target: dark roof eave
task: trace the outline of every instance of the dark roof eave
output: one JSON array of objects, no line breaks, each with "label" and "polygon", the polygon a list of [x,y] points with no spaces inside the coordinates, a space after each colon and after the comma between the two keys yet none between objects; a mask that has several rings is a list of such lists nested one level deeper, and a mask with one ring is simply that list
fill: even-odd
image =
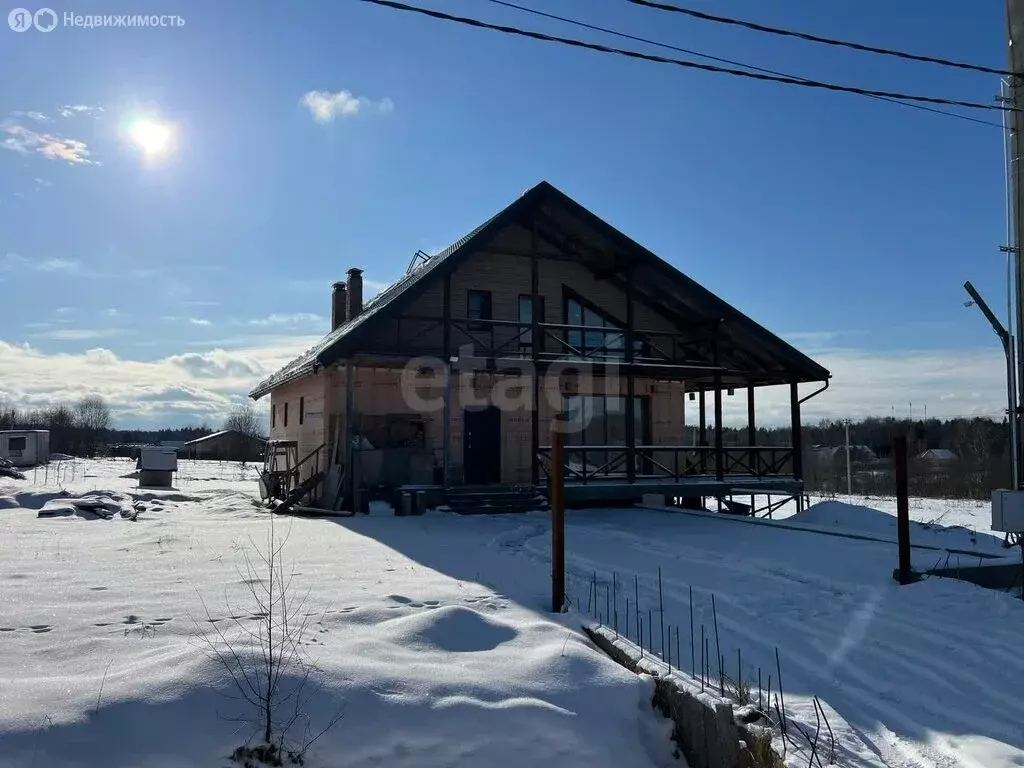
[{"label": "dark roof eave", "polygon": [[277,388],[303,377],[317,369],[318,358],[311,358],[279,378],[277,378],[280,371],[257,384],[248,394],[252,400],[257,401]]}]

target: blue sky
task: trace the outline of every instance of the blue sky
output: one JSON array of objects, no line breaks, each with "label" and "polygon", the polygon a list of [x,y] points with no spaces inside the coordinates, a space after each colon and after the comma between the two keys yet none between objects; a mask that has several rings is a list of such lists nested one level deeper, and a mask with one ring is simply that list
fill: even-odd
[{"label": "blue sky", "polygon": [[[51,8],[62,14],[177,14],[183,27],[32,30],[19,34],[0,26],[0,64],[7,73],[0,89],[0,275],[5,321],[0,327],[0,402],[32,406],[96,391],[111,399],[121,425],[217,421],[255,380],[308,345],[329,323],[329,285],[351,266],[363,267],[371,285],[399,277],[414,251],[442,248],[544,178],[773,330],[816,357],[836,374],[832,391],[807,406],[812,417],[902,413],[928,405],[929,414],[999,413],[1003,370],[997,341],[976,309],[964,309],[963,281],[970,278],[999,309],[1005,308],[1003,164],[1001,130],[855,96],[814,91],[634,61],[476,30],[348,0],[296,3],[84,0]],[[622,0],[519,0],[522,4],[787,73],[870,87],[988,102],[998,92],[999,78],[781,39],[634,6]],[[1005,11],[999,0],[857,0],[811,3],[801,0],[688,0],[690,6],[821,34],[1003,67]],[[411,0],[441,10],[644,50],[652,49],[475,0]],[[139,116],[174,126],[168,153],[150,158],[125,134]],[[998,123],[999,113],[966,113]]]}]

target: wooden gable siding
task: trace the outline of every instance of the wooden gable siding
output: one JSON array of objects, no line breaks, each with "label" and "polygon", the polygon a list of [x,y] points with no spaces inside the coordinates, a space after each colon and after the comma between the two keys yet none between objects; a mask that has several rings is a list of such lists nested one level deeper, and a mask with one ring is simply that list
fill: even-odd
[{"label": "wooden gable siding", "polygon": [[[527,253],[530,247],[530,233],[520,225],[512,224],[478,252],[472,254],[450,275],[452,319],[463,320],[467,317],[468,291],[473,290],[490,290],[493,320],[518,321],[518,296],[531,293],[531,270],[529,257],[502,253],[507,252]],[[548,258],[556,253],[548,244],[540,244],[537,249],[542,255],[538,264],[539,292],[543,299],[546,322],[565,323],[564,286],[624,324],[626,317],[626,299],[624,290],[609,280],[598,280],[590,269],[577,262]],[[429,323],[418,320],[388,318],[359,343],[360,351],[367,353],[387,353],[400,349],[416,354],[443,355],[443,329],[440,323],[431,328]],[[405,316],[441,319],[444,311],[443,278],[434,277],[402,312]],[[515,327],[495,327],[488,331],[466,331],[464,327],[453,327],[451,344],[455,352],[462,344],[493,338],[495,346],[510,342],[501,353],[515,354],[519,349],[515,341],[521,330]],[[647,331],[676,331],[674,323],[653,308],[639,300],[634,300],[635,329]],[[552,351],[556,348],[554,340],[548,339],[546,349]]]}]

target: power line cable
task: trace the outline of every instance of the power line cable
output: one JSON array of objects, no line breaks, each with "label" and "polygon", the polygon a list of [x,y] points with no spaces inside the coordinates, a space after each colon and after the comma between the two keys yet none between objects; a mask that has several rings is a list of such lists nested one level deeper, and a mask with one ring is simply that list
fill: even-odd
[{"label": "power line cable", "polygon": [[698,19],[741,27],[760,32],[801,39],[813,42],[921,62],[937,64],[950,67],[1002,76],[1014,76],[1012,72],[1004,70],[946,59],[909,53],[902,51],[829,38],[782,28],[773,27],[747,21],[711,14],[705,12],[649,0],[626,0],[636,5],[683,14]]},{"label": "power line cable", "polygon": [[[705,59],[764,73],[802,81],[801,77],[700,52],[663,42],[657,41],[574,19],[550,13],[503,0],[487,0],[492,3],[572,25],[671,50]],[[869,95],[870,98],[902,106],[997,128],[1004,129],[1004,125],[918,104],[881,96]]]},{"label": "power line cable", "polygon": [[412,6],[393,0],[359,0],[365,2],[398,10],[416,13],[438,19],[501,32],[514,35],[653,62],[765,81],[856,94],[974,109],[997,111],[1018,111],[1014,108],[927,96],[920,96],[887,91],[877,91],[807,79],[777,76],[763,73],[733,69],[695,62],[676,59],[541,33],[509,26],[494,24],[476,19],[449,14],[427,8]]}]

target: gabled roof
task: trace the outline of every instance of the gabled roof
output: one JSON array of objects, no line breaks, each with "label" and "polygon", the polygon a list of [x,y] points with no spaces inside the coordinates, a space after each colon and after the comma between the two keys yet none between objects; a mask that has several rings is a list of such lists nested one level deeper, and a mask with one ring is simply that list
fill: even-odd
[{"label": "gabled roof", "polygon": [[625,235],[547,182],[541,182],[494,216],[445,249],[409,270],[404,276],[368,302],[359,315],[329,333],[311,348],[255,387],[249,396],[258,399],[283,384],[305,376],[344,357],[361,331],[414,299],[436,277],[449,273],[474,252],[479,250],[507,226],[532,212],[542,211],[544,215],[558,217],[584,239],[593,236],[610,245],[611,250],[601,255],[613,261],[597,265],[595,251],[580,250],[571,254],[596,270],[603,269],[612,274],[627,260],[634,269],[633,283],[635,294],[682,324],[696,321],[723,321],[724,335],[730,344],[743,348],[745,359],[784,369],[791,380],[823,381],[831,377],[828,371],[651,252]]},{"label": "gabled roof", "polygon": [[917,457],[922,460],[943,461],[954,461],[958,458],[956,453],[949,449],[941,448],[933,448],[924,451]]},{"label": "gabled roof", "polygon": [[234,435],[243,439],[263,442],[262,438],[245,435],[237,430],[221,430],[183,443],[184,447],[198,444],[223,437],[227,435]]}]

